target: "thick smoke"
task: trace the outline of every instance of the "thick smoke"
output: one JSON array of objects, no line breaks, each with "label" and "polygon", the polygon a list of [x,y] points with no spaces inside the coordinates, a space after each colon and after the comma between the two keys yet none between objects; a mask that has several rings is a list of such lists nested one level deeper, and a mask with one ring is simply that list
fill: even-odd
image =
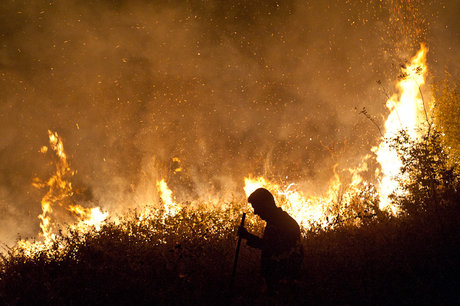
[{"label": "thick smoke", "polygon": [[[354,167],[378,140],[378,130],[359,112],[364,106],[380,126],[386,113],[384,91],[393,92],[393,82],[400,68],[417,50],[421,41],[430,46],[429,65],[434,74],[452,64],[458,70],[458,1],[284,1],[229,1],[225,0],[197,1],[68,1],[3,1],[0,5],[0,223],[0,240],[9,243],[18,235],[34,236],[38,231],[41,198],[45,191],[32,187],[31,182],[36,177],[46,179],[54,170],[55,158],[50,150],[45,154],[39,153],[40,148],[48,143],[48,130],[57,131],[62,137],[72,168],[78,171],[74,178],[80,203],[90,202],[110,210],[148,202],[157,198],[156,180],[165,177],[180,201],[191,200],[211,194],[226,195],[242,193],[243,177],[253,174],[304,182],[312,193],[324,191],[337,163],[346,167]],[[173,173],[178,166],[184,170]]]}]

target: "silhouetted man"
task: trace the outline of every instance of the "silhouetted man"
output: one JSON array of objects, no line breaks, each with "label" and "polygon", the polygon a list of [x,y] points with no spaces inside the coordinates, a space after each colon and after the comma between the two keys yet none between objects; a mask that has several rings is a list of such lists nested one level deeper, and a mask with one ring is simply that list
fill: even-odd
[{"label": "silhouetted man", "polygon": [[267,190],[263,188],[259,188],[250,195],[248,199],[254,209],[254,213],[262,218],[267,223],[262,238],[248,232],[244,227],[239,227],[239,234],[242,238],[247,240],[247,245],[261,250],[261,274],[265,278],[269,292],[273,292],[274,289],[282,279],[289,281],[295,278],[299,272],[303,256],[303,250],[300,241],[300,228],[296,221],[284,211],[280,208],[276,206],[273,195]]}]

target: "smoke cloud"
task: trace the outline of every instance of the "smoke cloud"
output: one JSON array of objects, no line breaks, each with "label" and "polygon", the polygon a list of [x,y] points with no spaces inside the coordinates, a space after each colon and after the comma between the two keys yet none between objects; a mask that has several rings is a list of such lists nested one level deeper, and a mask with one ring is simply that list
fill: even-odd
[{"label": "smoke cloud", "polygon": [[324,191],[337,163],[346,167],[356,166],[379,140],[378,130],[359,112],[364,106],[381,126],[386,114],[384,89],[391,94],[400,64],[406,63],[424,41],[430,49],[428,64],[433,76],[441,75],[445,69],[458,74],[459,23],[457,13],[460,9],[458,1],[286,1],[228,1],[224,0],[194,1],[79,1],[39,1],[1,1],[0,11],[0,240],[10,244],[18,235],[33,236],[39,231],[40,200],[45,191],[36,189],[31,184],[34,178],[47,179],[55,170],[55,157],[50,150],[45,155],[39,152],[41,147],[48,144],[48,130],[57,131],[62,138],[71,166],[77,171],[73,182],[79,192],[77,199],[110,210],[129,207],[157,199],[156,180],[165,177],[180,202],[212,195],[242,194],[243,178],[251,174],[304,183],[313,194]]}]

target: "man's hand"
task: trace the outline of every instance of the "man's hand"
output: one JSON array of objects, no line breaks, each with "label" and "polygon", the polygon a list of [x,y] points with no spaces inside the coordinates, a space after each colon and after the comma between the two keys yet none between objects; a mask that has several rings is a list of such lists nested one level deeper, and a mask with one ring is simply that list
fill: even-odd
[{"label": "man's hand", "polygon": [[242,226],[239,226],[238,230],[238,234],[241,238],[246,239],[250,236],[249,232]]}]

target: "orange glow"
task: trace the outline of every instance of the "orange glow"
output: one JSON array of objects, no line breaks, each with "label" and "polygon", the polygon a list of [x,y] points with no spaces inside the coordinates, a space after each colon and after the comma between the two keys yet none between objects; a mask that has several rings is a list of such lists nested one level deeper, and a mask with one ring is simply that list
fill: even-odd
[{"label": "orange glow", "polygon": [[[390,148],[387,142],[383,140],[373,150],[381,167],[375,175],[379,180],[375,199],[372,193],[375,189],[371,183],[365,181],[360,174],[368,170],[367,162],[372,156],[366,155],[358,167],[337,171],[338,165],[334,166],[334,176],[330,179],[327,192],[320,196],[311,196],[296,183],[284,181],[273,181],[261,176],[255,177],[249,176],[244,178],[244,191],[247,197],[258,188],[266,188],[273,194],[278,205],[291,215],[303,229],[322,228],[329,228],[345,223],[359,226],[359,216],[363,209],[358,203],[379,203],[379,208],[398,215],[398,207],[391,203],[389,196],[398,190],[398,183],[396,179],[400,174],[401,162],[395,151]],[[74,202],[74,189],[72,185],[72,177],[76,174],[69,165],[62,140],[56,132],[48,131],[49,139],[49,146],[44,146],[38,151],[44,154],[52,152],[57,158],[55,171],[46,182],[35,178],[32,185],[40,189],[46,189],[46,193],[41,200],[42,213],[38,216],[40,223],[42,244],[20,241],[17,245],[30,251],[43,249],[53,241],[57,226],[62,222],[55,212],[62,210],[72,217],[74,222],[71,228],[83,231],[92,228],[99,230],[101,226],[109,217],[109,213],[104,211],[99,207],[86,207]],[[424,122],[426,122],[426,109],[419,89],[425,82],[427,49],[423,44],[421,48],[408,66],[402,69],[402,76],[397,85],[399,92],[388,99],[386,105],[390,112],[385,122],[384,139],[392,138],[402,129],[406,129],[411,137],[419,137]],[[184,208],[190,207],[178,204],[164,177],[156,181],[156,189],[148,199],[148,204],[162,204],[161,209],[142,212],[138,220],[143,221],[145,216],[154,216],[159,218],[174,217]],[[203,201],[204,205],[193,209],[222,209],[226,204],[212,198],[211,192],[206,190],[199,195],[200,206]],[[169,168],[170,173],[178,173],[183,171],[179,157],[172,157],[173,167]],[[343,181],[339,174],[345,172],[347,180]],[[155,184],[150,182],[149,186],[154,189]],[[370,189],[370,196],[363,193]]]}]

